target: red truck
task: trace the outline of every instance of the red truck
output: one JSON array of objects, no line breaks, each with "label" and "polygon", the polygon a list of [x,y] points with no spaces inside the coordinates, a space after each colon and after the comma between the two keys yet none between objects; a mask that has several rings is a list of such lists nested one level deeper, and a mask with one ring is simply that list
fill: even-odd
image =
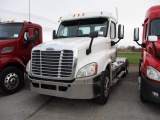
[{"label": "red truck", "polygon": [[160,103],[160,5],[150,7],[146,13],[145,19],[143,25],[142,44],[140,44],[138,43],[139,37],[139,28],[135,28],[134,31],[134,42],[135,40],[138,44],[138,45],[142,46],[142,59],[140,59],[139,68],[139,77],[138,81],[140,90],[140,98],[142,102],[149,102]]},{"label": "red truck", "polygon": [[23,82],[23,73],[25,70],[25,66],[29,60],[30,59],[32,47],[41,43],[42,43],[42,28],[40,25],[29,22],[23,21],[25,22],[12,22],[14,21],[5,23],[0,23],[0,92],[7,95],[12,94],[18,91],[21,86]]}]

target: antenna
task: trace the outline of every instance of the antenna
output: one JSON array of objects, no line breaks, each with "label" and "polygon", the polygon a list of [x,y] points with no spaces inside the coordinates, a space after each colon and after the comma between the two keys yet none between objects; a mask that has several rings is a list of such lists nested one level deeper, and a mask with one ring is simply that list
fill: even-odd
[{"label": "antenna", "polygon": [[30,21],[30,0],[29,1],[29,23]]},{"label": "antenna", "polygon": [[118,8],[116,6],[116,11],[117,21],[117,25],[118,23]]}]

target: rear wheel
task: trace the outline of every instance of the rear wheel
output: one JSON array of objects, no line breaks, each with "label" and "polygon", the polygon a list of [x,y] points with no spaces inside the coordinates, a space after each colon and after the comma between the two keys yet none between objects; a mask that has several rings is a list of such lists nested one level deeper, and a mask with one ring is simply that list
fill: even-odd
[{"label": "rear wheel", "polygon": [[124,75],[123,73],[122,77],[126,77],[127,73],[128,75],[129,67],[129,62],[130,61],[126,60],[124,71]]},{"label": "rear wheel", "polygon": [[23,75],[22,73],[18,68],[14,67],[8,67],[4,69],[0,74],[0,92],[3,94],[7,95],[12,94],[18,91],[22,84],[23,79]]},{"label": "rear wheel", "polygon": [[109,76],[109,72],[107,69],[101,74],[100,78],[99,82],[100,80],[100,97],[99,95],[96,99],[95,97],[95,102],[100,103],[98,104],[104,105],[108,100],[109,96],[110,84]]}]

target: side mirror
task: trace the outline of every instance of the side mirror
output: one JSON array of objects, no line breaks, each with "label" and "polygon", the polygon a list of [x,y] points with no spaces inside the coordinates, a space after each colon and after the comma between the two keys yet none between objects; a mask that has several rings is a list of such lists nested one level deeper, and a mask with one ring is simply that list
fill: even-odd
[{"label": "side mirror", "polygon": [[122,24],[118,25],[118,39],[123,39],[124,37],[124,25],[120,25]]},{"label": "side mirror", "polygon": [[35,39],[35,29],[33,28],[28,28],[28,33],[27,37],[28,41],[36,40]]},{"label": "side mirror", "polygon": [[89,37],[92,38],[98,37],[98,32],[96,31],[92,31],[94,32],[90,32]]},{"label": "side mirror", "polygon": [[154,42],[158,41],[158,37],[153,35],[147,37],[149,42]]},{"label": "side mirror", "polygon": [[139,28],[134,28],[134,41],[139,41]]},{"label": "side mirror", "polygon": [[118,25],[118,38],[119,40],[117,42],[113,41],[111,41],[111,46],[113,46],[119,42],[120,40],[124,38],[124,25],[120,25],[122,24]]},{"label": "side mirror", "polygon": [[139,41],[139,28],[134,28],[134,40],[137,44],[143,48],[146,48],[146,44],[144,43],[141,44],[137,41]]},{"label": "side mirror", "polygon": [[53,30],[53,39],[56,39],[56,30]]}]

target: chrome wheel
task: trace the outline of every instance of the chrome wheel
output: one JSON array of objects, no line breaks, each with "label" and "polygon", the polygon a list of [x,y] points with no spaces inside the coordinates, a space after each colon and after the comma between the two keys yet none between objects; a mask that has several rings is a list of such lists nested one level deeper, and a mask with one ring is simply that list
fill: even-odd
[{"label": "chrome wheel", "polygon": [[5,86],[8,90],[12,90],[16,88],[18,86],[19,82],[19,78],[17,74],[15,73],[10,73],[8,74],[7,74],[4,80],[4,84]]},{"label": "chrome wheel", "polygon": [[105,81],[104,92],[104,96],[107,97],[108,96],[110,87],[109,82],[109,78],[107,76],[105,80],[106,82]]},{"label": "chrome wheel", "polygon": [[94,97],[95,102],[99,103],[99,104],[103,105],[108,101],[109,95],[110,85],[109,74],[109,70],[107,69],[100,75],[99,82],[100,84],[99,85],[100,95],[95,98]]}]

